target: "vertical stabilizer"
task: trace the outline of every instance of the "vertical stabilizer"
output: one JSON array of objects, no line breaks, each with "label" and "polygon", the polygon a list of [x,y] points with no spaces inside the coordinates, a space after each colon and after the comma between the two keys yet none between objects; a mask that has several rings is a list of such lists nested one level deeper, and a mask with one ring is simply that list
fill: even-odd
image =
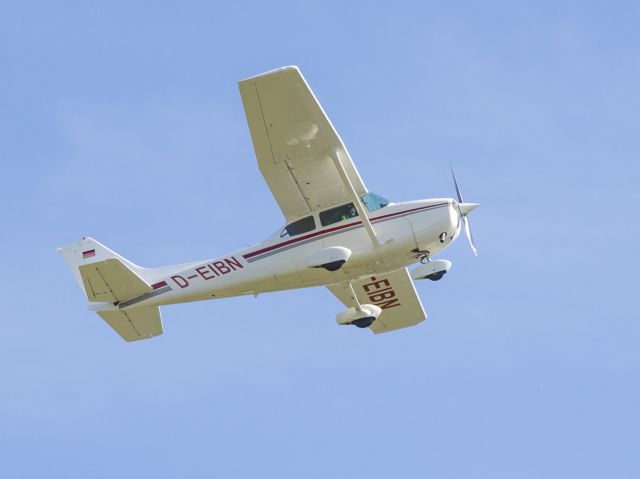
[{"label": "vertical stabilizer", "polygon": [[155,306],[123,308],[126,302],[130,303],[137,298],[144,297],[155,291],[145,278],[145,272],[153,272],[153,270],[146,270],[132,263],[92,238],[85,237],[81,241],[58,249],[90,303],[90,309],[94,310],[126,341],[145,339],[162,334],[163,330],[159,307]]},{"label": "vertical stabilizer", "polygon": [[108,260],[109,259],[117,259],[130,270],[140,277],[144,277],[144,273],[145,268],[142,268],[129,261],[94,239],[89,237],[84,237],[83,239],[75,243],[57,249],[57,251],[62,254],[67,265],[71,270],[78,284],[84,289],[84,285],[80,273],[80,267],[90,264]]}]

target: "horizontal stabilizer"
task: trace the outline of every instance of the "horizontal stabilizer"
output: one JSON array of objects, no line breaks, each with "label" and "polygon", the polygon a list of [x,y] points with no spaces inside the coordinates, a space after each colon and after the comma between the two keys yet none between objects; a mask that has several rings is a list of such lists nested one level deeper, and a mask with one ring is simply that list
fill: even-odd
[{"label": "horizontal stabilizer", "polygon": [[125,310],[101,311],[97,313],[127,342],[146,339],[163,334],[163,329],[159,307],[155,306],[146,306],[148,307],[133,308]]},{"label": "horizontal stabilizer", "polygon": [[140,296],[151,291],[152,287],[139,277],[135,272],[130,269],[117,258],[112,258],[106,260],[79,266],[79,270],[87,297],[90,302],[111,302],[116,303]]}]

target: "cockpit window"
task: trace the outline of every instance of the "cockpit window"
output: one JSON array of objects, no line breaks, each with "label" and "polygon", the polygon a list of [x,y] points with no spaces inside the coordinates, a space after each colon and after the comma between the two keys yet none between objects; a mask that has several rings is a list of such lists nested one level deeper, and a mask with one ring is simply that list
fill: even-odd
[{"label": "cockpit window", "polygon": [[319,214],[320,221],[322,226],[326,226],[329,225],[358,216],[358,212],[352,202],[347,204],[324,211]]},{"label": "cockpit window", "polygon": [[315,221],[313,216],[308,216],[287,225],[283,230],[280,235],[280,237],[284,237],[293,236],[305,233],[311,231],[315,229]]},{"label": "cockpit window", "polygon": [[390,203],[387,199],[381,196],[371,192],[361,196],[361,200],[366,207],[370,212],[380,209],[386,206]]}]

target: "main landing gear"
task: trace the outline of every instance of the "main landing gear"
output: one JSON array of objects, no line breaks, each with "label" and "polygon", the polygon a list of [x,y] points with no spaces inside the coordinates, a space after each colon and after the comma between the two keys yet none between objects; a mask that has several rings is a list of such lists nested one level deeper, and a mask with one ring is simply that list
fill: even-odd
[{"label": "main landing gear", "polygon": [[353,320],[350,324],[362,329],[367,328],[376,320],[376,317],[372,316],[368,316],[370,317],[361,318],[356,320]]},{"label": "main landing gear", "polygon": [[328,271],[333,272],[339,270],[349,259],[351,255],[351,250],[347,248],[337,246],[339,247],[329,247],[316,252],[306,257],[305,262],[306,266],[312,268],[323,268]]},{"label": "main landing gear", "polygon": [[348,288],[352,300],[355,306],[347,309],[337,315],[336,320],[337,324],[342,325],[353,325],[359,328],[368,328],[373,324],[380,315],[382,311],[380,307],[372,304],[360,304],[353,289],[353,286],[349,283]]}]

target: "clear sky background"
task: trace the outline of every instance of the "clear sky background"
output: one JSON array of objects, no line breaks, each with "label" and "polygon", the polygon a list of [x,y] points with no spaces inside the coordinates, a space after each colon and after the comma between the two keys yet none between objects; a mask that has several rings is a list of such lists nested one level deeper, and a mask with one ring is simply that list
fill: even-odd
[{"label": "clear sky background", "polygon": [[[0,476],[8,478],[248,477],[337,478],[566,478],[640,478],[640,316],[637,309],[640,230],[636,221],[640,178],[640,7],[633,1],[341,2],[36,2],[0,1],[0,197],[3,206],[0,359]],[[291,63],[299,66],[343,138],[369,189],[397,201],[455,195],[447,165],[454,164],[466,200],[482,203],[471,218],[481,257],[474,259],[463,237],[440,257],[454,261],[453,269],[441,282],[416,285],[430,318],[416,327],[381,336],[334,324],[342,304],[321,288],[163,308],[164,336],[127,345],[92,312],[55,249],[89,234],[140,265],[155,266],[218,256],[261,240],[284,221],[257,167],[236,83],[240,79]]]}]

